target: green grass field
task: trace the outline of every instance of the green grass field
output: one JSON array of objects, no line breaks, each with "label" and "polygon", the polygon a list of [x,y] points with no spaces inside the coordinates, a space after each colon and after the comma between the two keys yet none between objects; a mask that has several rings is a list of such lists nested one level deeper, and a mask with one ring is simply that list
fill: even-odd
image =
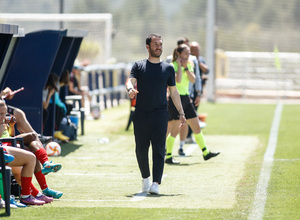
[{"label": "green grass field", "polygon": [[[62,197],[51,204],[47,204],[41,207],[31,207],[11,210],[11,219],[181,219],[247,219],[252,208],[257,183],[259,178],[264,155],[267,146],[274,113],[276,105],[262,104],[216,104],[202,103],[198,112],[204,112],[208,114],[207,121],[208,125],[203,131],[208,145],[211,150],[222,152],[219,156],[205,162],[202,157],[200,149],[194,145],[185,145],[185,149],[193,151],[190,157],[176,157],[182,164],[176,166],[166,165],[159,196],[144,196],[140,193],[141,185],[141,179],[135,156],[133,129],[130,127],[129,131],[125,131],[129,113],[129,103],[127,102],[120,106],[102,112],[102,118],[98,120],[85,122],[85,136],[78,136],[78,140],[68,144],[62,144],[62,156],[50,158],[55,162],[62,163],[63,169],[57,173],[48,175],[47,179],[49,187],[65,192]],[[300,113],[300,105],[284,105],[282,113],[276,150],[267,191],[267,199],[264,211],[264,219],[299,219],[300,215],[300,140],[299,135]],[[177,155],[178,137],[174,149],[174,155]],[[102,138],[109,138],[109,143],[101,143]]]}]

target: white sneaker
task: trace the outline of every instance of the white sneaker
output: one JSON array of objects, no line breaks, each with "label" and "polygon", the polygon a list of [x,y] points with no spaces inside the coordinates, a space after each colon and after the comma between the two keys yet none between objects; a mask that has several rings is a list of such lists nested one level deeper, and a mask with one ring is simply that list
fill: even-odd
[{"label": "white sneaker", "polygon": [[199,125],[201,129],[205,128],[207,126],[206,122],[203,122],[199,120]]},{"label": "white sneaker", "polygon": [[149,192],[150,187],[151,183],[150,179],[148,178],[146,178],[142,180],[142,192]]},{"label": "white sneaker", "polygon": [[158,183],[154,182],[151,186],[149,192],[150,194],[154,195],[158,195],[159,193],[159,187]]},{"label": "white sneaker", "polygon": [[0,208],[5,208],[5,202],[1,197],[0,202]]},{"label": "white sneaker", "polygon": [[[0,208],[5,208],[5,202],[1,197],[0,202]],[[16,205],[12,204],[10,204],[10,208],[16,209],[17,208],[18,208]]]},{"label": "white sneaker", "polygon": [[18,207],[16,205],[12,204],[10,204],[10,208],[17,209]]}]

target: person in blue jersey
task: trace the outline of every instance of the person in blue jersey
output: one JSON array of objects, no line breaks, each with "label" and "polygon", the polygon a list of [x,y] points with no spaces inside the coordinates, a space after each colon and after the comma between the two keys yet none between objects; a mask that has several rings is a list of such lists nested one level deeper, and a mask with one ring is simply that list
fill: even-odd
[{"label": "person in blue jersey", "polygon": [[[162,61],[161,56],[163,49],[163,41],[161,36],[157,34],[150,34],[146,39],[146,47],[149,54],[148,59],[141,60],[134,63],[128,80],[126,86],[130,99],[136,98],[135,111],[133,117],[134,131],[136,147],[136,156],[142,178],[142,191],[152,194],[159,194],[159,186],[161,182],[164,167],[165,147],[166,135],[168,123],[168,117],[167,88],[169,88],[169,92],[179,113],[180,126],[183,126],[186,120],[175,81],[175,74],[173,66],[164,61]],[[149,160],[148,155],[150,144],[152,145],[152,158],[153,162],[152,175],[152,185],[150,178]],[[137,89],[133,88],[135,84],[137,84]]]}]

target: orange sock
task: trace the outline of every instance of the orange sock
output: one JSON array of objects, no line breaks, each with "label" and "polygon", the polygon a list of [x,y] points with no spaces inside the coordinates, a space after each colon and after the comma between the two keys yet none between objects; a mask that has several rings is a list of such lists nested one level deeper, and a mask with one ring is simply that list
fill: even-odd
[{"label": "orange sock", "polygon": [[30,195],[31,193],[31,189],[30,189],[32,178],[33,177],[25,177],[21,176],[21,194],[24,195]]},{"label": "orange sock", "polygon": [[46,189],[48,186],[47,187],[46,179],[44,175],[40,170],[39,172],[35,173],[35,176],[42,190]]}]

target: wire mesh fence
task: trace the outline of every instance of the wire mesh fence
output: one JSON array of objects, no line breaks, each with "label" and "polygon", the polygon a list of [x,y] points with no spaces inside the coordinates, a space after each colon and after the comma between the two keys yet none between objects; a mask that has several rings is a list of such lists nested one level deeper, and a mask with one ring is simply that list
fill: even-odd
[{"label": "wire mesh fence", "polygon": [[[216,2],[215,26],[216,48],[224,51],[225,59],[221,60],[224,64],[215,67],[216,73],[219,67],[223,73],[227,71],[226,77],[218,77],[216,81],[216,93],[223,91],[231,85],[232,89],[236,88],[238,79],[243,83],[237,88],[243,88],[244,94],[247,89],[258,89],[265,90],[265,88],[288,91],[299,91],[299,71],[300,67],[299,56],[300,47],[299,43],[300,25],[300,0],[281,1],[257,0],[223,0]],[[207,10],[207,0],[159,0],[151,1],[129,0],[113,0],[109,1],[99,0],[47,0],[39,1],[29,0],[25,1],[19,0],[0,0],[0,13],[111,13],[113,18],[112,28],[109,33],[112,40],[110,58],[99,57],[99,53],[109,48],[97,43],[91,36],[97,39],[103,38],[104,30],[101,24],[84,23],[73,25],[65,23],[64,28],[90,29],[89,38],[85,38],[79,59],[88,59],[95,63],[130,62],[144,58],[148,55],[145,46],[145,37],[152,32],[160,33],[164,40],[164,46],[163,59],[170,55],[175,47],[178,38],[184,36],[193,41],[199,42],[201,46],[201,55],[205,57]],[[282,67],[281,72],[276,74],[273,53],[275,45],[279,50]],[[26,26],[38,28],[27,23],[24,29],[33,30]],[[270,58],[261,57],[263,53],[269,53]],[[250,57],[243,53],[234,52],[253,52]],[[291,53],[286,59],[281,52]],[[96,56],[100,59],[92,59]],[[0,19],[1,23],[6,22]]]}]

